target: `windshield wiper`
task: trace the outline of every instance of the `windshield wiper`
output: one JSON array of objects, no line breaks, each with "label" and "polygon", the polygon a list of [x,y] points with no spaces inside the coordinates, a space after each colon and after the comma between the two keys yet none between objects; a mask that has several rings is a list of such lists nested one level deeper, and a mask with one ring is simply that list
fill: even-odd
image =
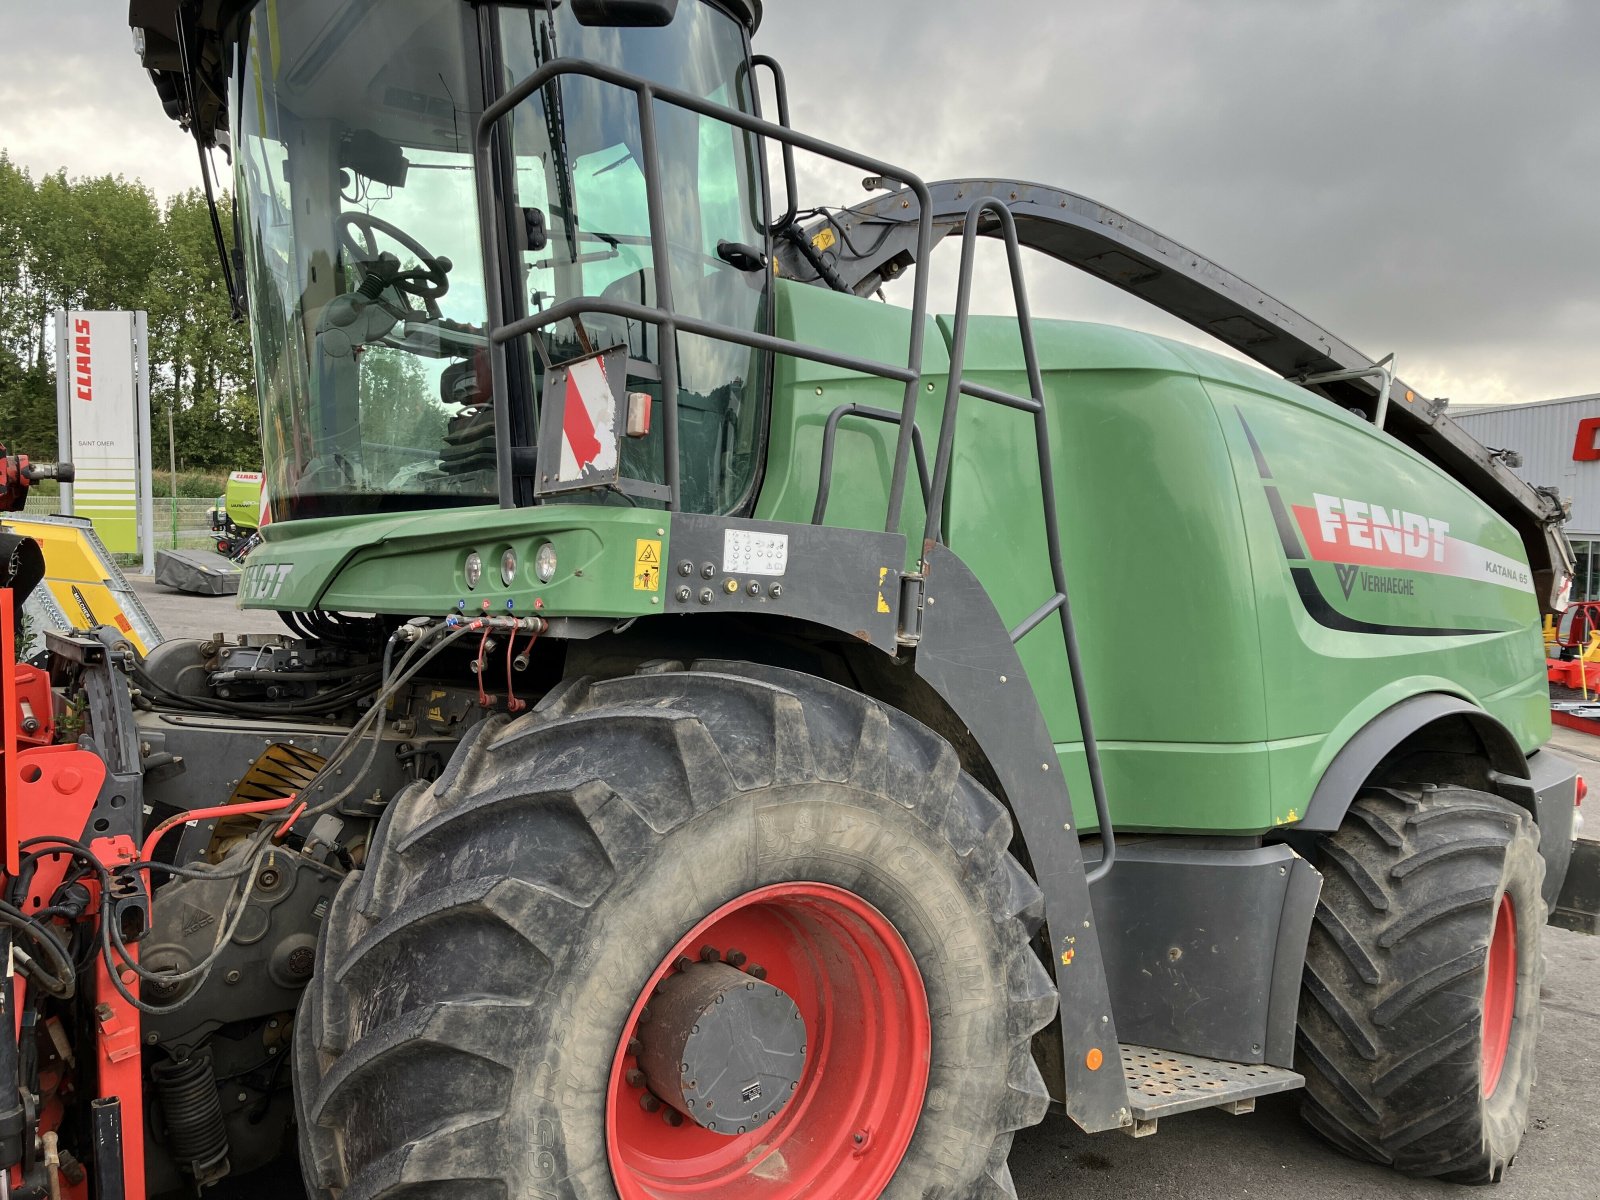
[{"label": "windshield wiper", "polygon": [[[551,81],[545,89],[544,113],[553,166],[556,172],[557,198],[567,217],[565,229],[569,258],[577,256],[576,233],[577,221],[574,197],[574,179],[566,137],[559,78]],[[542,21],[535,10],[529,10],[530,28],[536,68],[544,65],[558,57],[554,30],[548,13]]]}]

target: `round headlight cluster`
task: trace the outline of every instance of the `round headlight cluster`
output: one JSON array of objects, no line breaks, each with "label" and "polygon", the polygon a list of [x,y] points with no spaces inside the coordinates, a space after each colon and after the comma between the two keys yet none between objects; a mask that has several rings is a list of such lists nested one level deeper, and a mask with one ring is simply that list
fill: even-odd
[{"label": "round headlight cluster", "polygon": [[[551,542],[540,543],[534,557],[534,572],[540,583],[550,583],[555,576],[557,565],[556,549]],[[509,588],[516,584],[520,563],[515,548],[508,547],[502,550],[499,559],[499,577],[502,584]],[[463,563],[463,573],[466,586],[469,590],[476,590],[483,578],[484,562],[482,555],[474,549],[468,553]]]},{"label": "round headlight cluster", "polygon": [[541,583],[549,583],[554,578],[557,567],[557,557],[555,548],[551,542],[543,542],[535,553],[534,567],[535,573]]}]

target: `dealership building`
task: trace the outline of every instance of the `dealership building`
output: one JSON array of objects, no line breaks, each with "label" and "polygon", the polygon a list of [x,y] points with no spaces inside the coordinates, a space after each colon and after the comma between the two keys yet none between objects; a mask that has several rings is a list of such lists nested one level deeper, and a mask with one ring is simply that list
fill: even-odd
[{"label": "dealership building", "polygon": [[1533,485],[1555,487],[1571,507],[1571,516],[1566,528],[1577,562],[1572,599],[1600,599],[1600,393],[1524,404],[1450,408],[1450,416],[1476,439],[1493,448],[1515,451],[1522,459],[1515,473]]}]

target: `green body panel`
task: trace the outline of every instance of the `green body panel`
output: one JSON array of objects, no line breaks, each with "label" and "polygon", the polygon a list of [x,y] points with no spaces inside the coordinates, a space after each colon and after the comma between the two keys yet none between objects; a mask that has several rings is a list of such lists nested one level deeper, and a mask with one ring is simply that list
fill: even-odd
[{"label": "green body panel", "polygon": [[[1550,736],[1539,614],[1520,544],[1512,529],[1449,477],[1361,420],[1298,388],[1241,363],[1153,336],[1092,324],[1038,321],[1035,331],[1046,393],[1063,549],[1111,807],[1119,829],[1232,834],[1260,833],[1299,819],[1322,772],[1352,736],[1385,709],[1415,694],[1444,691],[1483,706],[1531,750]],[[513,603],[516,612],[624,617],[660,612],[661,592],[634,587],[638,543],[671,533],[668,515],[643,509],[555,505],[514,511],[483,508],[273,525],[251,559],[240,601],[248,606],[426,613]],[[1032,416],[967,398],[961,404],[944,524],[947,542],[986,587],[1009,628],[1052,596]],[[899,410],[902,385],[783,356],[775,362],[769,449],[755,518],[809,523],[817,493],[824,422],[843,403]],[[779,280],[775,292],[778,335],[890,363],[905,362],[910,314],[889,305]],[[838,430],[826,526],[882,529],[897,427],[847,416]],[[1093,826],[1093,809],[1058,621],[1048,619],[1017,647],[1041,707],[1074,798],[1078,827]],[[1018,329],[1010,318],[974,318],[969,327],[966,374],[972,381],[1026,394]],[[949,321],[929,322],[917,420],[932,464],[946,392]],[[900,526],[915,557],[925,512],[913,472]],[[533,583],[532,554],[543,539],[556,544],[559,570],[551,585]],[[484,556],[484,583],[468,592],[461,571],[469,548]],[[499,586],[499,554],[510,545],[522,564],[515,587]]]},{"label": "green body panel", "polygon": [[[1064,554],[1111,805],[1119,827],[1135,830],[1256,834],[1298,819],[1322,773],[1351,736],[1388,707],[1418,693],[1446,691],[1482,705],[1531,750],[1550,736],[1539,620],[1531,583],[1449,564],[1409,560],[1402,513],[1439,522],[1456,558],[1482,549],[1525,577],[1526,564],[1515,532],[1452,479],[1351,414],[1246,364],[1148,335],[1086,323],[1037,322],[1035,332],[1048,401]],[[1014,626],[1052,595],[1031,416],[969,399],[962,401],[945,520],[946,539],[985,585],[1007,625]],[[835,405],[849,401],[898,408],[899,386],[801,363],[779,363],[772,452],[757,516],[807,521],[814,501],[822,424]],[[780,332],[800,340],[890,359],[905,340],[904,311],[807,287],[780,291]],[[1018,647],[1068,776],[1080,828],[1094,825],[1090,792],[1058,624],[1052,619],[1025,636]],[[880,521],[894,428],[845,420],[838,437],[828,525],[871,528]],[[1316,495],[1380,506],[1394,529],[1363,534],[1369,544],[1398,546],[1400,563],[1363,565],[1356,546],[1310,545],[1295,510],[1316,513]],[[1027,391],[1015,322],[993,317],[969,324],[965,374],[973,381],[1020,393]],[[931,353],[917,420],[933,453],[948,363]],[[1325,599],[1324,621],[1413,631],[1330,628],[1307,608],[1294,577],[1301,565]],[[1266,487],[1275,487],[1299,544],[1289,544],[1275,522]],[[916,545],[921,508],[909,494],[903,530]],[[1245,427],[1248,422],[1271,478],[1264,477]]]},{"label": "green body panel", "polygon": [[[1248,599],[1252,564],[1222,433],[1200,380],[1167,345],[1139,334],[1104,326],[1039,324],[1035,331],[1050,409],[1052,446],[1065,565],[1084,657],[1085,678],[1116,821],[1127,828],[1245,831],[1271,825],[1265,689],[1255,613]],[[1007,625],[1013,627],[1052,595],[1032,415],[963,400],[947,519],[949,543],[987,585]],[[1059,621],[1047,620],[1018,644],[1070,782],[1080,828],[1094,821]],[[982,318],[969,327],[966,374],[976,382],[1018,393],[1027,392],[1015,322]]]},{"label": "green body panel", "polygon": [[[766,474],[754,515],[767,521],[810,522],[819,486],[824,427],[830,413],[843,404],[856,403],[897,413],[903,403],[904,385],[801,359],[780,356],[776,361]],[[780,279],[777,283],[776,335],[896,366],[906,363],[911,323],[909,310]],[[898,426],[847,416],[837,428],[830,500],[824,523],[830,527],[883,530]],[[945,340],[931,317],[925,329],[923,364],[924,381],[917,405],[917,425],[924,439],[930,472],[937,442],[949,363]],[[908,482],[899,531],[908,537],[909,568],[914,568],[927,514],[914,468]]]},{"label": "green body panel", "polygon": [[[239,593],[242,608],[431,614],[488,609],[522,615],[628,617],[660,612],[662,577],[640,580],[634,575],[643,543],[654,543],[660,559],[669,555],[669,526],[659,511],[577,505],[554,505],[512,510],[489,507],[456,508],[379,517],[339,517],[268,524],[263,544],[251,552]],[[556,548],[557,569],[549,584],[540,583],[533,574],[535,552],[547,540]],[[483,560],[482,578],[475,589],[467,587],[464,570],[467,555],[475,550]],[[517,570],[512,586],[502,584],[499,563],[507,548],[516,552]]]}]

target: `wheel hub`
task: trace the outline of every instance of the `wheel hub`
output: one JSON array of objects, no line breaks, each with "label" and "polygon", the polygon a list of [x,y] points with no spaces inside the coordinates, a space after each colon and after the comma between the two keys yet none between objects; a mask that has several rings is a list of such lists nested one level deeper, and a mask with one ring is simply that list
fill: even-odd
[{"label": "wheel hub", "polygon": [[637,1062],[651,1093],[706,1130],[730,1136],[746,1133],[773,1119],[795,1092],[805,1066],[806,1028],[797,1005],[784,991],[722,962],[695,963],[664,980],[639,1020]]},{"label": "wheel hub", "polygon": [[619,1032],[607,1103],[607,1153],[619,1200],[854,1200],[881,1195],[905,1157],[921,1116],[931,1061],[931,1018],[924,984],[912,953],[889,919],[860,896],[829,883],[794,881],[758,887],[728,901],[694,925],[650,972]]}]

